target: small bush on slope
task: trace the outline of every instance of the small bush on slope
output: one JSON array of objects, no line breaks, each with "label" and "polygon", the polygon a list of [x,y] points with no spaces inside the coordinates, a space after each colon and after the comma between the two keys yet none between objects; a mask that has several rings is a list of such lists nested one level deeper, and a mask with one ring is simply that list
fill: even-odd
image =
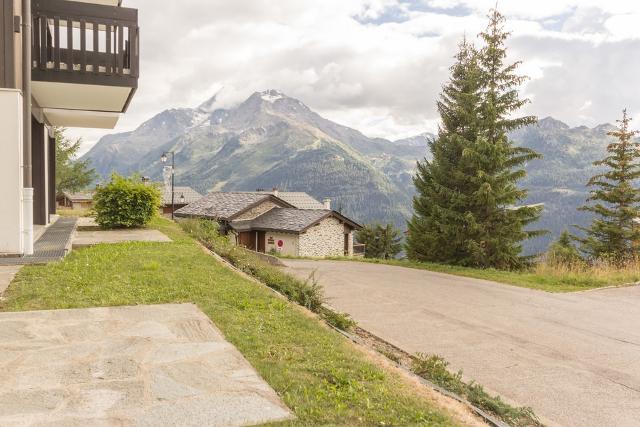
[{"label": "small bush on slope", "polygon": [[197,239],[204,245],[226,259],[237,268],[261,281],[271,288],[284,295],[289,299],[318,314],[331,325],[343,330],[349,330],[356,324],[348,315],[331,311],[323,306],[324,300],[322,287],[318,284],[313,275],[307,281],[301,281],[266,263],[250,251],[232,244],[227,237],[219,234],[218,230],[219,226],[215,221],[188,219],[180,222],[183,229]]},{"label": "small bush on slope", "polygon": [[529,407],[514,407],[506,403],[498,396],[491,396],[484,390],[482,386],[473,382],[465,383],[462,379],[462,371],[453,374],[447,370],[448,364],[441,356],[418,354],[413,362],[412,371],[416,374],[452,392],[464,397],[474,405],[499,417],[510,425],[520,427],[536,427],[543,426]]}]

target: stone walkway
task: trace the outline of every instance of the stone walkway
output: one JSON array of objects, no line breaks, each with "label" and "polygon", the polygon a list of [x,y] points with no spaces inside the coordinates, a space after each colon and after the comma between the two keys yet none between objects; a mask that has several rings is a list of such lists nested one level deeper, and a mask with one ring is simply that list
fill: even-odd
[{"label": "stone walkway", "polygon": [[248,426],[292,418],[292,414],[279,398],[235,348],[227,342],[211,322],[194,304],[166,305],[11,313],[0,313],[0,425],[77,426],[110,426],[121,425],[154,426]]},{"label": "stone walkway", "polygon": [[8,287],[12,280],[22,267],[23,266],[17,265],[19,266],[0,266],[0,300],[4,292]]},{"label": "stone walkway", "polygon": [[161,232],[157,230],[149,229],[118,229],[114,230],[77,231],[74,236],[72,245],[74,249],[102,244],[108,244],[130,242],[171,242],[171,239]]},{"label": "stone walkway", "polygon": [[37,239],[34,245],[34,254],[22,257],[6,257],[0,258],[0,266],[5,266],[35,264],[43,264],[54,261],[60,260],[66,256],[71,249],[70,243],[76,227],[76,218],[72,217],[60,217],[57,221],[48,227],[41,237]]}]

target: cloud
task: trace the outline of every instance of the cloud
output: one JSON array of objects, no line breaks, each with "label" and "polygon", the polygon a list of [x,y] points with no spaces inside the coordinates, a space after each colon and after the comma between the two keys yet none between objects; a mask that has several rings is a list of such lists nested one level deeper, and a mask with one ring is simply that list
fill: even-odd
[{"label": "cloud", "polygon": [[[196,106],[220,90],[220,105],[230,106],[243,100],[254,91],[275,88],[301,100],[324,116],[372,135],[395,139],[425,130],[434,131],[437,123],[435,103],[442,85],[446,81],[457,43],[465,33],[471,40],[486,24],[486,15],[496,0],[277,0],[192,0],[181,2],[165,0],[125,0],[125,6],[138,8],[142,33],[142,61],[140,86],[128,113],[122,118],[117,130],[130,130],[165,108]],[[552,115],[573,124],[595,124],[614,119],[621,108],[628,105],[632,112],[640,111],[638,84],[640,63],[633,53],[638,51],[640,2],[584,0],[540,0],[536,2],[502,1],[499,8],[508,16],[507,26],[514,34],[509,43],[511,59],[524,60],[522,70],[532,78],[523,90],[534,101],[527,109],[542,116]],[[88,146],[109,131],[72,130],[72,136],[84,136]],[[587,110],[579,111],[588,99],[593,103]]]}]

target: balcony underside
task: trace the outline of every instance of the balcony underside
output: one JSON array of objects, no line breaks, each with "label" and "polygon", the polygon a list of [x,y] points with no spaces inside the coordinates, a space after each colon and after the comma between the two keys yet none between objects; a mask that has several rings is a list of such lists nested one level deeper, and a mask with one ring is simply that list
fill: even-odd
[{"label": "balcony underside", "polygon": [[129,87],[89,85],[53,82],[32,81],[32,95],[38,106],[42,108],[49,123],[56,126],[75,127],[108,128],[113,128],[117,122],[120,113],[124,111],[135,90]]},{"label": "balcony underside", "polygon": [[106,112],[86,111],[55,109],[43,109],[42,111],[47,123],[53,126],[66,127],[91,128],[100,129],[112,129],[116,126],[121,114]]}]

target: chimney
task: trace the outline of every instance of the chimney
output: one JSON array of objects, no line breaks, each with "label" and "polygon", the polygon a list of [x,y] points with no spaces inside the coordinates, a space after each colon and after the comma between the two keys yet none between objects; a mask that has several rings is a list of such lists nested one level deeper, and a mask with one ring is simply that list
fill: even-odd
[{"label": "chimney", "polygon": [[330,198],[327,198],[323,199],[323,204],[325,209],[327,210],[331,210],[331,200]]},{"label": "chimney", "polygon": [[150,181],[150,177],[146,176],[143,176],[142,179],[142,183],[145,185],[149,185]]},{"label": "chimney", "polygon": [[272,190],[273,195],[276,197],[280,196],[279,195],[279,191],[278,188],[274,187]]}]

